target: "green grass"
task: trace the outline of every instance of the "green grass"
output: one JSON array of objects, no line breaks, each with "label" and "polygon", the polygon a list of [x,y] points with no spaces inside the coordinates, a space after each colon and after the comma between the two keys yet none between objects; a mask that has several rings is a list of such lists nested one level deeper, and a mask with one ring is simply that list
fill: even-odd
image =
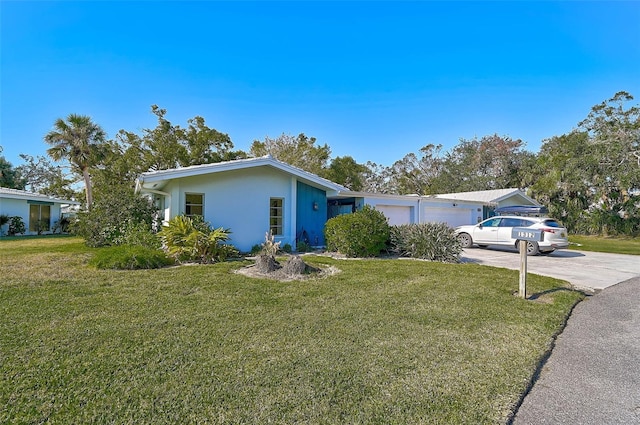
[{"label": "green grass", "polygon": [[585,236],[583,235],[569,235],[570,245],[570,249],[611,253],[622,254],[640,255],[640,238],[635,238]]},{"label": "green grass", "polygon": [[287,282],[250,278],[231,272],[246,262],[132,271],[97,270],[86,265],[93,253],[76,238],[0,241],[0,423],[97,423],[174,424],[205,423],[228,424],[266,423],[285,424],[408,424],[505,423],[526,388],[538,364],[573,306],[583,295],[567,289],[561,281],[531,274],[527,288],[542,295],[531,301],[514,297],[519,272],[470,264],[455,265],[407,260],[336,260],[325,257],[304,257],[313,266],[335,266],[342,272],[321,279]]}]

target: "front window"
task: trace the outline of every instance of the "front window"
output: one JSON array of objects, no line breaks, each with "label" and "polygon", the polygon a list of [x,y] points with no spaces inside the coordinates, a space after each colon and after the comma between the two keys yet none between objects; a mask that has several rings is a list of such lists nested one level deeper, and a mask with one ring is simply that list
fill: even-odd
[{"label": "front window", "polygon": [[204,206],[203,199],[203,194],[186,193],[185,211],[185,215],[189,217],[194,217],[192,216],[198,215],[203,216],[203,204]]},{"label": "front window", "polygon": [[277,235],[279,236],[283,235],[283,199],[279,198],[270,198],[270,230],[273,235]]},{"label": "front window", "polygon": [[39,233],[45,231],[49,231],[50,227],[51,207],[48,205],[43,205],[34,204],[30,205],[29,224],[29,231]]}]

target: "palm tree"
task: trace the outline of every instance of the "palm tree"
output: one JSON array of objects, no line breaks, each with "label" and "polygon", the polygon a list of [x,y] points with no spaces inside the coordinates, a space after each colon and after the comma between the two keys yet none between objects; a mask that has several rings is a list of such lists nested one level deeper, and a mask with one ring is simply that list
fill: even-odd
[{"label": "palm tree", "polygon": [[98,163],[103,155],[103,151],[106,134],[102,128],[93,122],[89,116],[71,114],[64,120],[60,118],[55,121],[53,130],[44,136],[44,141],[52,146],[46,153],[55,161],[67,159],[73,168],[82,174],[85,184],[87,209],[91,210],[92,200],[92,189],[89,169]]}]

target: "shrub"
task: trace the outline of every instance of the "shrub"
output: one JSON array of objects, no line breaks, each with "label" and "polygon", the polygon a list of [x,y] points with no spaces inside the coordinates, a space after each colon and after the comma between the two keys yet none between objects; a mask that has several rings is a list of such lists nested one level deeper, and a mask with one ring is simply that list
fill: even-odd
[{"label": "shrub", "polygon": [[366,205],[363,209],[354,213],[341,215],[333,218],[327,221],[324,231],[327,246],[328,250],[340,252],[350,257],[361,257],[376,256],[385,248],[389,235],[389,226],[383,213],[374,209],[373,207]]},{"label": "shrub", "polygon": [[9,218],[8,236],[14,236],[18,234],[23,234],[26,232],[26,228],[24,223],[21,217],[19,216],[14,216]]},{"label": "shrub", "polygon": [[229,239],[230,230],[221,228],[213,229],[205,220],[198,216],[192,218],[181,215],[173,218],[158,234],[161,239],[163,247],[169,256],[181,262],[189,262],[212,263],[218,261],[223,261],[232,256],[236,256],[238,252],[236,247],[222,243]]},{"label": "shrub", "polygon": [[299,241],[296,245],[296,251],[299,252],[307,252],[311,251],[311,247],[308,242],[303,241]]},{"label": "shrub", "polygon": [[281,248],[282,251],[289,254],[292,253],[292,246],[288,243],[284,245]]},{"label": "shrub", "polygon": [[156,232],[153,231],[148,223],[142,222],[136,222],[131,220],[124,224],[124,225],[118,234],[112,241],[114,245],[129,245],[140,246],[155,249],[161,249],[161,242],[159,237]]},{"label": "shrub", "polygon": [[67,217],[63,217],[59,220],[54,222],[52,229],[53,234],[54,233],[66,233],[69,231],[69,227],[71,222],[69,218]]},{"label": "shrub", "polygon": [[161,268],[174,263],[163,251],[157,249],[153,249],[141,246],[123,245],[99,249],[89,263],[91,265],[101,269],[121,269],[125,270]]},{"label": "shrub", "polygon": [[44,232],[49,230],[49,220],[45,219],[35,220],[34,225],[35,231],[36,231],[38,235],[40,235]]},{"label": "shrub", "polygon": [[[79,212],[78,218],[70,227],[71,232],[84,238],[87,245],[93,247],[117,245],[125,244],[129,242],[128,238],[137,239],[137,243],[143,240],[135,235],[127,235],[128,232],[136,233],[143,229],[150,234],[156,224],[157,210],[150,200],[134,193],[127,185],[122,187],[114,187],[108,192],[101,192],[99,198],[97,195],[90,212]],[[148,247],[154,247],[153,243]]]},{"label": "shrub", "polygon": [[401,256],[425,259],[433,261],[450,262],[458,262],[462,249],[453,229],[444,223],[424,223],[422,224],[415,224],[392,226],[390,232],[391,250]]}]

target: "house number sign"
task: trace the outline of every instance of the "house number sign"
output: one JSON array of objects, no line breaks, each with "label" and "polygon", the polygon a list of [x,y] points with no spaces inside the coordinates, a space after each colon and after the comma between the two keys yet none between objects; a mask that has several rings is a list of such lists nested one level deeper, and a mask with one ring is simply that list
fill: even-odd
[{"label": "house number sign", "polygon": [[526,299],[526,287],[527,265],[527,242],[536,242],[541,241],[545,238],[542,230],[536,229],[517,227],[512,228],[512,238],[519,240],[520,262],[519,289],[519,297]]}]

